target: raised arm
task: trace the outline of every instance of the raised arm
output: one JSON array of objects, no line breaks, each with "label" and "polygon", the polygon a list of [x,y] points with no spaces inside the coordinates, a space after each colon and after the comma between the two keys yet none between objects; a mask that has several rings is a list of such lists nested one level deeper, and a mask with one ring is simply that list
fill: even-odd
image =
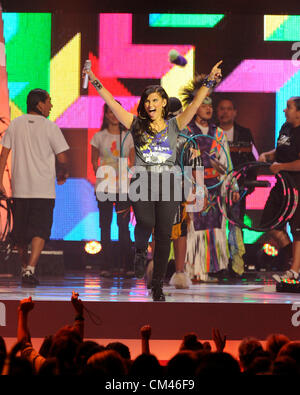
[{"label": "raised arm", "polygon": [[72,293],[71,302],[73,306],[76,313],[76,314],[73,326],[78,332],[83,340],[84,336],[84,309],[83,304],[81,300],[78,293],[74,291],[72,291]]},{"label": "raised arm", "polygon": [[142,354],[150,354],[150,347],[149,342],[151,335],[151,326],[149,325],[144,325],[140,330],[142,342]]},{"label": "raised arm", "polygon": [[25,340],[28,341],[30,337],[30,335],[28,327],[28,315],[30,311],[34,308],[34,304],[31,297],[21,300],[18,309],[18,314],[17,335],[17,341],[20,342]]},{"label": "raised arm", "polygon": [[209,92],[220,80],[221,76],[221,70],[219,67],[223,61],[219,61],[212,69],[209,75],[202,86],[197,92],[192,102],[187,106],[183,112],[176,117],[178,126],[180,130],[184,129],[189,123],[192,120],[198,109]]},{"label": "raised arm", "polygon": [[226,345],[227,336],[226,335],[222,336],[219,330],[214,328],[212,330],[212,339],[215,345],[217,353],[218,352],[223,352]]},{"label": "raised arm", "polygon": [[89,71],[83,69],[83,75],[88,74],[90,81],[96,89],[99,94],[107,104],[118,120],[124,125],[126,129],[130,129],[133,121],[134,115],[124,109],[114,98],[110,92],[104,87],[91,70]]}]

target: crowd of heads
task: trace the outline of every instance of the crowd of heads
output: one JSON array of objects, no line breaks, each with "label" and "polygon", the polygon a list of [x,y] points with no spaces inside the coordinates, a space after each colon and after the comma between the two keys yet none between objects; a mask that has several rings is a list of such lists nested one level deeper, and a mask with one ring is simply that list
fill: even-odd
[{"label": "crowd of heads", "polygon": [[141,330],[141,342],[148,342],[148,350],[133,359],[128,345],[117,341],[104,345],[92,340],[83,339],[75,326],[66,325],[57,331],[54,335],[46,336],[40,348],[36,354],[42,357],[42,363],[35,364],[36,356],[32,359],[26,356],[26,347],[30,342],[30,338],[25,338],[17,343],[8,351],[4,339],[0,336],[0,368],[2,375],[19,376],[94,376],[101,379],[109,377],[149,377],[182,377],[199,377],[210,374],[231,376],[244,375],[250,376],[259,375],[294,375],[300,373],[300,342],[291,340],[283,334],[271,334],[264,342],[252,337],[245,338],[240,342],[237,356],[226,351],[226,337],[221,335],[217,329],[213,331],[212,341],[201,341],[195,332],[187,333],[183,338],[177,353],[167,361],[160,361],[158,356],[151,353],[149,341],[151,332]]}]

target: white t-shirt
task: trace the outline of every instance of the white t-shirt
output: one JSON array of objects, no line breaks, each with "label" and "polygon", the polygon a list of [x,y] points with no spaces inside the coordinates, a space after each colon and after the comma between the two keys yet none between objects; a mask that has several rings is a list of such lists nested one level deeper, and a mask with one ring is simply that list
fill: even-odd
[{"label": "white t-shirt", "polygon": [[55,198],[55,180],[56,176],[55,161],[55,155],[70,149],[59,127],[54,123],[42,116],[38,115],[24,114],[11,122],[2,139],[1,144],[5,147],[12,150],[12,196],[16,198]]},{"label": "white t-shirt", "polygon": [[[114,193],[119,193],[119,169],[120,147],[120,135],[111,133],[106,129],[96,132],[89,143],[96,148],[99,152],[100,162],[100,166],[110,166],[114,169],[116,177],[112,177],[110,173],[108,186],[109,190],[108,190],[103,183],[103,189],[99,184],[104,180],[98,177],[99,173],[97,171],[97,178],[95,188],[98,191]],[[122,158],[128,158],[130,151],[134,146],[133,140],[131,134],[123,130],[121,137],[121,142],[122,150],[121,154]],[[127,166],[125,170],[123,167],[123,170],[127,171]],[[122,173],[121,177],[124,175]],[[129,177],[128,180],[129,183]]]},{"label": "white t-shirt", "polygon": [[227,139],[229,142],[233,142],[234,136],[234,126],[233,126],[228,130],[224,130],[223,128],[223,130],[226,135]]},{"label": "white t-shirt", "polygon": [[207,135],[209,131],[209,126],[204,126],[200,124],[197,122],[195,122],[196,125],[201,131],[204,135]]}]

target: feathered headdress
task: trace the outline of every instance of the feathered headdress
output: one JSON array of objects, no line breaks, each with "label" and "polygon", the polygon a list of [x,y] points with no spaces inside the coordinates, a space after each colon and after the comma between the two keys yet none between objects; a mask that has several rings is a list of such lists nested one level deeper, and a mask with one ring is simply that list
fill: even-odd
[{"label": "feathered headdress", "polygon": [[[199,74],[191,81],[184,87],[182,89],[180,93],[181,100],[184,106],[186,106],[190,104],[193,100],[195,96],[197,91],[200,89],[203,84],[204,79],[207,77],[205,74]],[[208,96],[207,98],[203,100],[207,100],[208,99],[210,103],[207,104],[211,104],[211,100]]]}]

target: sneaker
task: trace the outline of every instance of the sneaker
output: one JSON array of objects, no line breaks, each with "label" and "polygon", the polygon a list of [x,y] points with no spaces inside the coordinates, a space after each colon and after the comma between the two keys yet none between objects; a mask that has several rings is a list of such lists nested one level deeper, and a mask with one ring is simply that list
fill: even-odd
[{"label": "sneaker", "polygon": [[176,289],[188,289],[191,284],[191,280],[190,280],[185,272],[175,272],[171,278],[169,284],[175,286]]},{"label": "sneaker", "polygon": [[157,281],[153,281],[152,284],[152,297],[153,301],[160,301],[164,302],[165,300],[165,296],[163,292],[163,283],[162,281],[158,282]]},{"label": "sneaker", "polygon": [[22,275],[22,284],[34,286],[39,285],[39,282],[35,275],[29,270],[25,270],[23,274]]},{"label": "sneaker", "polygon": [[136,277],[139,279],[143,278],[145,273],[145,270],[147,262],[147,252],[148,254],[147,248],[143,250],[136,250],[134,260],[134,269]]},{"label": "sneaker", "polygon": [[283,280],[297,280],[299,279],[299,275],[295,275],[293,271],[289,270],[286,271],[286,272],[281,275],[277,274],[275,274],[272,276],[275,281],[279,283]]},{"label": "sneaker", "polygon": [[165,296],[162,290],[163,289],[152,289],[152,298],[154,302],[164,302],[166,301]]}]

